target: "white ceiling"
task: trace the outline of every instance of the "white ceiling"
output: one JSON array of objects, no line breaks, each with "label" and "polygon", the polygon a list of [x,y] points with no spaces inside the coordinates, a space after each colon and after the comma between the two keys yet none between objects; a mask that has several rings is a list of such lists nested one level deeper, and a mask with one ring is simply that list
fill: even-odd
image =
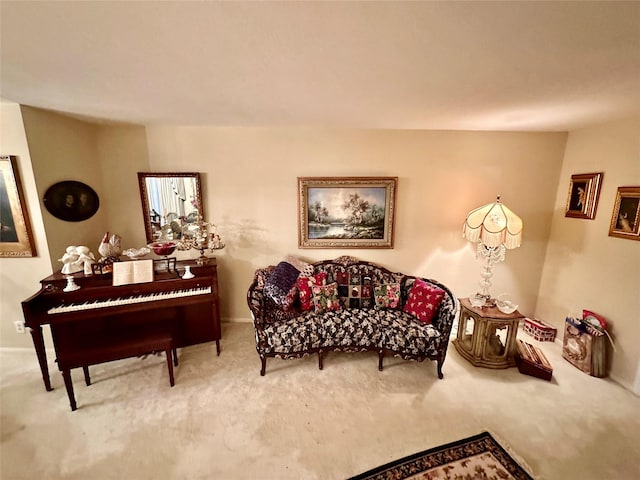
[{"label": "white ceiling", "polygon": [[563,131],[640,113],[640,2],[239,2],[180,2],[15,2],[2,0],[0,7],[1,29],[1,71],[0,96],[10,101],[96,119],[143,124],[174,124],[303,126],[374,128],[539,131]]}]

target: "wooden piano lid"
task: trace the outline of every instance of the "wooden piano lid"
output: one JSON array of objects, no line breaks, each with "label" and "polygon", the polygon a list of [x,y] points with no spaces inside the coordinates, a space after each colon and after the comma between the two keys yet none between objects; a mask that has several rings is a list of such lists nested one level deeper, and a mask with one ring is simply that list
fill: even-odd
[{"label": "wooden piano lid", "polygon": [[[112,284],[112,273],[95,274],[86,275],[82,271],[71,274],[62,274],[59,269],[58,271],[44,278],[40,282],[43,286],[52,285],[62,288],[66,285],[68,276],[72,276],[77,284],[81,286],[108,286]],[[181,260],[176,262],[176,267],[178,271],[167,271],[163,265],[164,259],[155,259],[158,263],[155,275],[157,280],[163,280],[178,279],[187,265],[191,267],[191,271],[197,276],[199,271],[202,272],[217,267],[217,263],[216,258],[210,257],[208,263],[204,265],[198,265],[195,260]],[[126,262],[132,260],[122,260]]]}]

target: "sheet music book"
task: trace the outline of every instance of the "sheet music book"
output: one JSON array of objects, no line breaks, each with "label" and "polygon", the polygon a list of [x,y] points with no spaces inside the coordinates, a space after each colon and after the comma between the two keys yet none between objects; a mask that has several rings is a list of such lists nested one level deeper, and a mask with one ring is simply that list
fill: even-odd
[{"label": "sheet music book", "polygon": [[115,262],[112,264],[113,268],[113,286],[117,286],[131,284],[153,282],[154,276],[153,260],[149,259],[150,260],[141,260],[121,262]]}]

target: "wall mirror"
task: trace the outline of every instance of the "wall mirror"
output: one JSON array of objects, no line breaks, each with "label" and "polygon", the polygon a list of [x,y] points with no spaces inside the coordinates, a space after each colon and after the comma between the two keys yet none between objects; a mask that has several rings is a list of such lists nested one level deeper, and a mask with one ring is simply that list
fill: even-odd
[{"label": "wall mirror", "polygon": [[[149,243],[161,240],[177,240],[181,238],[183,228],[185,224],[197,222],[198,208],[202,206],[200,173],[166,173],[138,172],[138,179],[142,205],[146,236]],[[199,214],[205,215],[201,208]]]}]

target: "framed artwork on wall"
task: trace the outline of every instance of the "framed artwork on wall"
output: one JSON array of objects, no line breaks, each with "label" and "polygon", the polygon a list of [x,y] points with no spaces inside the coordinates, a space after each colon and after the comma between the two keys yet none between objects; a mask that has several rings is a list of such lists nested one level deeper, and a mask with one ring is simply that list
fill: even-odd
[{"label": "framed artwork on wall", "polygon": [[596,214],[603,174],[601,171],[597,173],[579,174],[572,175],[570,183],[566,207],[565,217],[569,217],[587,219],[594,219]]},{"label": "framed artwork on wall", "polygon": [[393,248],[396,192],[397,188],[397,177],[298,177],[298,204],[299,248]]},{"label": "framed artwork on wall", "polygon": [[149,243],[156,241],[160,238],[175,239],[174,234],[181,235],[181,231],[174,232],[172,222],[195,224],[199,215],[204,219],[200,173],[196,172],[137,172],[146,236]]},{"label": "framed artwork on wall", "polygon": [[0,257],[36,257],[36,250],[27,209],[18,171],[16,156],[0,155]]},{"label": "framed artwork on wall", "polygon": [[616,199],[613,210],[609,232],[609,236],[624,238],[635,240],[640,240],[640,186],[627,186],[623,187],[618,187]]},{"label": "framed artwork on wall", "polygon": [[93,216],[99,209],[99,198],[97,194],[90,186],[78,181],[67,180],[54,184],[47,189],[43,198],[44,204],[47,210],[55,217],[62,220],[72,222],[77,222],[86,220]]}]

